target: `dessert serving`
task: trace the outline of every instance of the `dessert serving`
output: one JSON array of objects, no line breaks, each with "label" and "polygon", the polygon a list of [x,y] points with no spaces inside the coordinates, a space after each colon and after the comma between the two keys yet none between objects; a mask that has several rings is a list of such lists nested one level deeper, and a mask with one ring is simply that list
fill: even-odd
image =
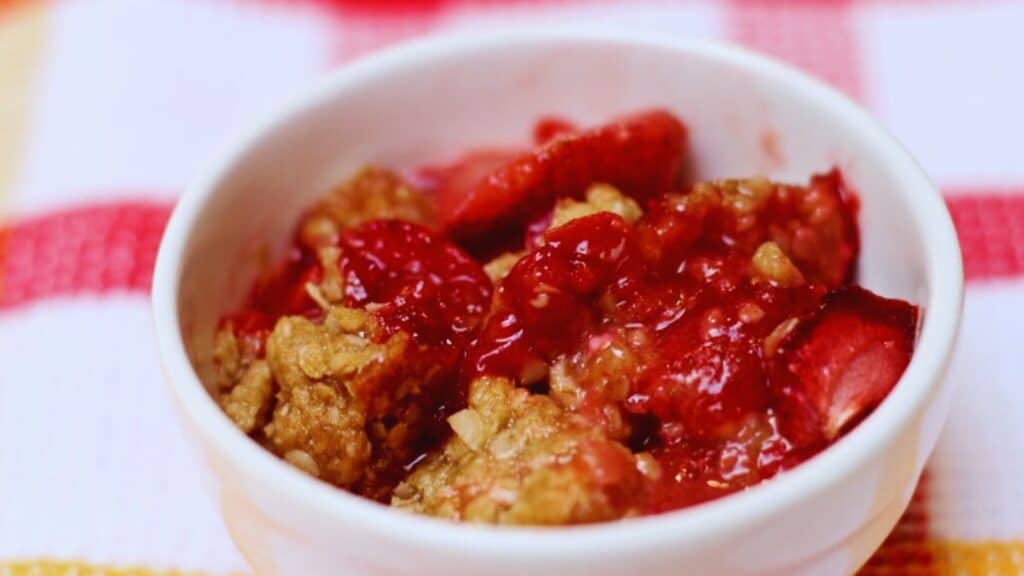
[{"label": "dessert serving", "polygon": [[563,525],[606,521],[679,509],[751,487],[810,458],[841,438],[880,404],[899,379],[913,352],[919,313],[914,305],[874,294],[854,283],[859,247],[856,197],[837,170],[811,176],[805,184],[778,183],[755,177],[695,183],[686,180],[687,127],[666,111],[651,109],[584,130],[556,118],[538,122],[533,149],[474,150],[453,163],[403,174],[368,166],[308,208],[298,223],[288,253],[257,278],[244,305],[223,315],[214,348],[221,407],[238,428],[290,464],[332,485],[398,508],[454,520],[503,524]]}]

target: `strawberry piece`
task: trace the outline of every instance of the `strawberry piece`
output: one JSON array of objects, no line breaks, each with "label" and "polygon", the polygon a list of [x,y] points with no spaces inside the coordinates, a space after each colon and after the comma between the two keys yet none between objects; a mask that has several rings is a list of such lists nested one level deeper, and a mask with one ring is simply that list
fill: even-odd
[{"label": "strawberry piece", "polygon": [[322,270],[311,254],[298,248],[292,248],[283,261],[267,270],[258,277],[251,287],[243,310],[222,319],[222,327],[230,324],[237,337],[245,340],[259,343],[260,351],[264,341],[271,331],[278,318],[288,315],[301,315],[313,318],[318,317],[322,311],[319,306],[308,293],[306,285],[319,283],[322,277]]},{"label": "strawberry piece", "polygon": [[847,286],[831,292],[818,310],[800,319],[798,325],[780,344],[773,359],[770,385],[775,397],[783,431],[795,444],[805,446],[833,440],[879,405],[899,379],[910,360],[914,345],[918,314],[918,308],[904,301],[883,298],[857,286]]},{"label": "strawberry piece", "polygon": [[[516,157],[472,184],[468,168],[460,168],[437,184],[438,214],[445,230],[453,238],[464,241],[482,234],[519,228],[552,206],[555,199],[561,197],[581,197],[589,185],[595,182],[607,183],[638,199],[645,199],[671,188],[680,165],[687,132],[682,123],[667,111],[655,110],[621,119],[601,127],[577,133],[562,133],[532,152]],[[482,164],[479,160],[473,162],[473,176]]]},{"label": "strawberry piece", "polygon": [[574,346],[595,317],[590,300],[613,281],[633,253],[632,227],[622,217],[609,212],[603,212],[574,220],[545,234],[546,244],[521,259],[499,285],[496,309],[488,319],[467,358],[467,366],[478,374],[503,374],[518,378],[527,364],[534,360],[548,361]]},{"label": "strawberry piece", "polygon": [[664,342],[662,352],[664,364],[652,370],[639,385],[640,392],[629,397],[627,408],[635,413],[653,413],[661,423],[660,435],[663,441],[671,445],[685,439],[708,441],[731,439],[745,420],[764,409],[766,402],[762,366],[752,339],[737,335],[727,335],[703,341],[675,333],[666,340],[690,340],[690,342]]},{"label": "strawberry piece", "polygon": [[417,170],[414,179],[425,190],[435,190],[442,197],[465,195],[487,176],[524,154],[524,150],[494,148],[474,150],[466,154],[453,163],[446,165],[423,167]]},{"label": "strawberry piece", "polygon": [[265,343],[274,327],[275,318],[259,310],[247,309],[228,315],[220,319],[217,330],[230,329],[240,344],[242,350],[256,358],[263,358],[265,351]]},{"label": "strawberry piece", "polygon": [[448,240],[423,226],[399,220],[374,220],[343,233],[339,240],[342,255],[339,264],[345,279],[345,295],[347,304],[354,306],[376,305],[375,315],[388,334],[403,331],[410,333],[416,341],[454,349],[465,342],[481,323],[490,303],[492,286],[481,266]]},{"label": "strawberry piece", "polygon": [[575,132],[577,128],[570,122],[562,118],[552,116],[543,118],[537,122],[533,130],[534,142],[538,145],[543,145],[558,136]]}]

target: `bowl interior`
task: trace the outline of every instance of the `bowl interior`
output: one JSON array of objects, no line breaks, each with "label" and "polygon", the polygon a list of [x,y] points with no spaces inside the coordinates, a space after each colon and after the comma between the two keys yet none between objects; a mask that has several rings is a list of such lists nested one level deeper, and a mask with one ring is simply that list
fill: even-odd
[{"label": "bowl interior", "polygon": [[850,118],[823,107],[800,85],[780,83],[757,69],[699,51],[683,52],[656,45],[624,45],[617,42],[558,38],[516,46],[498,45],[468,51],[452,48],[407,54],[386,69],[364,65],[339,82],[329,83],[260,135],[213,185],[184,251],[178,299],[179,317],[188,353],[203,380],[209,383],[211,338],[218,315],[240,302],[255,271],[286,242],[297,217],[308,203],[366,163],[401,169],[446,160],[473,148],[527,144],[534,121],[546,115],[562,116],[583,125],[598,123],[620,113],[656,106],[672,110],[691,127],[691,173],[697,179],[759,175],[805,183],[811,173],[839,166],[862,200],[860,219],[863,246],[858,281],[879,293],[924,304],[930,298],[921,220],[911,208],[917,191],[901,186],[901,173]]}]

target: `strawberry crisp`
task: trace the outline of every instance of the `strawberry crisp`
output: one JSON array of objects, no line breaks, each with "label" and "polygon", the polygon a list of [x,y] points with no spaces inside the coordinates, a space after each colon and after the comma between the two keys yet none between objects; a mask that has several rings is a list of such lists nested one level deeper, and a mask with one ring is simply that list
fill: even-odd
[{"label": "strawberry crisp", "polygon": [[605,521],[677,509],[743,490],[803,462],[842,437],[884,400],[911,359],[919,312],[914,305],[873,294],[853,283],[859,248],[856,198],[835,169],[799,185],[754,178],[687,183],[682,168],[688,145],[686,127],[667,111],[652,109],[585,130],[556,119],[539,123],[532,150],[478,150],[447,166],[424,168],[408,176],[369,166],[310,207],[298,223],[287,256],[257,278],[243,307],[223,316],[215,343],[220,405],[242,431],[293,466],[339,488],[406,510],[461,521],[508,524],[561,525]]}]

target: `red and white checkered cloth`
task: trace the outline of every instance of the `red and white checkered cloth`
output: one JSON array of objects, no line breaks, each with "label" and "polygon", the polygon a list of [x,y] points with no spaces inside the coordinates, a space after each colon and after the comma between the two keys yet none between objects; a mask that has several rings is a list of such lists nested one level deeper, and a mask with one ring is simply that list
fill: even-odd
[{"label": "red and white checkered cloth", "polygon": [[218,508],[201,487],[202,467],[181,437],[161,384],[147,295],[157,243],[176,195],[217,147],[282,98],[356,55],[422,33],[532,24],[580,26],[729,39],[793,62],[845,91],[864,104],[909,147],[945,192],[963,245],[968,285],[963,333],[950,377],[962,380],[962,391],[910,512],[865,572],[877,574],[1024,574],[1024,204],[1024,3],[959,0],[858,0],[635,2],[596,0],[384,1],[360,0],[69,0],[58,2],[0,0],[0,503],[0,574],[57,574],[83,565],[38,561],[43,558],[220,574],[248,570],[222,527]]}]

